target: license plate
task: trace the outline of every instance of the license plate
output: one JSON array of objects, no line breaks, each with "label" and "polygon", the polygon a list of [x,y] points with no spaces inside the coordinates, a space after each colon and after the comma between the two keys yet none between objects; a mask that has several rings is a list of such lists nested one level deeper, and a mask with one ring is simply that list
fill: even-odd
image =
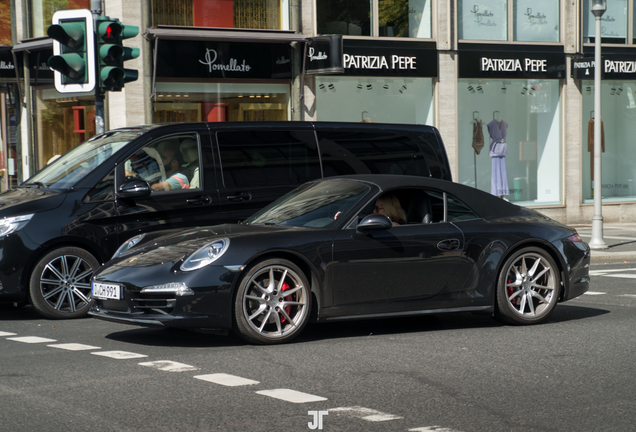
[{"label": "license plate", "polygon": [[92,289],[91,293],[94,298],[104,299],[121,300],[121,290],[120,285],[116,284],[108,284],[92,282]]}]

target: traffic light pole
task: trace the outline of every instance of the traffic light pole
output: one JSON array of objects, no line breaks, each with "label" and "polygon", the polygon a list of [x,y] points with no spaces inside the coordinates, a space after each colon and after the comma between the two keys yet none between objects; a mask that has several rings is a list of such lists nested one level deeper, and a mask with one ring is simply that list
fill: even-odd
[{"label": "traffic light pole", "polygon": [[[105,97],[104,93],[100,87],[96,85],[95,92],[95,130],[97,135],[101,134],[105,132],[104,109],[104,101]],[[94,21],[96,21],[98,16],[102,14],[102,0],[91,0],[91,11],[93,15]]]}]

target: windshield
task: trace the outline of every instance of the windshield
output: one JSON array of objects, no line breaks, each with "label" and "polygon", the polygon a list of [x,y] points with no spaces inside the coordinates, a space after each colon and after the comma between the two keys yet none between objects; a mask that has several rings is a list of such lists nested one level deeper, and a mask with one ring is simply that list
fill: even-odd
[{"label": "windshield", "polygon": [[66,189],[71,187],[87,174],[93,170],[120,149],[134,139],[140,136],[144,131],[111,131],[92,138],[74,148],[44,168],[20,186],[26,187],[31,186],[46,187],[56,189]]},{"label": "windshield", "polygon": [[306,184],[289,193],[254,215],[244,222],[251,224],[272,224],[297,227],[330,228],[334,226],[339,215],[344,215],[356,205],[371,189],[368,185],[346,180],[333,180]]}]

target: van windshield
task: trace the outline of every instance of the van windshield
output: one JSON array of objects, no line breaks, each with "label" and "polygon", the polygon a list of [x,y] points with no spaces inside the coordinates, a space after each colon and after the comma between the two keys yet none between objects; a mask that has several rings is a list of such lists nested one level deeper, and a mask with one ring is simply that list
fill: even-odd
[{"label": "van windshield", "polygon": [[23,187],[42,187],[56,189],[66,189],[72,187],[81,179],[97,167],[121,148],[146,131],[140,130],[126,130],[122,131],[111,131],[88,140],[69,151],[45,167],[21,185]]}]

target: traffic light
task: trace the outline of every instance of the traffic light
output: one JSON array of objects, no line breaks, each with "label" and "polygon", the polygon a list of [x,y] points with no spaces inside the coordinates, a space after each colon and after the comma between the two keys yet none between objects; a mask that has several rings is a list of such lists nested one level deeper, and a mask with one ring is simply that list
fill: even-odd
[{"label": "traffic light", "polygon": [[123,88],[125,83],[138,80],[138,70],[124,68],[124,61],[139,57],[140,52],[138,48],[123,47],[123,40],[129,38],[133,37],[139,34],[139,28],[135,26],[125,26],[115,18],[112,19],[106,16],[99,16],[96,20],[97,48],[98,65],[99,73],[99,87],[106,91],[119,91]]},{"label": "traffic light", "polygon": [[92,92],[96,85],[94,43],[94,26],[91,11],[84,9],[56,11],[53,16],[52,25],[48,27],[47,34],[54,40],[53,49],[54,55],[48,59],[48,66],[54,70],[55,87],[59,93],[80,92]]}]

